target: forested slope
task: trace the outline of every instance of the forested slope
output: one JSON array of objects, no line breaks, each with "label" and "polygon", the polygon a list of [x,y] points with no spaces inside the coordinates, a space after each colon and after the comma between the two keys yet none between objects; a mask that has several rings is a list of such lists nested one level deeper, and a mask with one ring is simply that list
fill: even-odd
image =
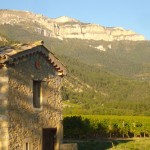
[{"label": "forested slope", "polygon": [[150,41],[140,41],[136,42],[126,41],[115,41],[111,42],[101,41],[88,40],[66,39],[60,40],[53,38],[48,38],[37,34],[30,29],[24,28],[22,26],[0,25],[0,34],[9,39],[8,42],[0,42],[1,45],[9,45],[15,42],[13,41],[24,42],[32,42],[38,40],[44,40],[46,46],[59,57],[62,62],[66,65],[68,72],[67,76],[64,79],[64,84],[62,90],[62,94],[64,102],[64,108],[63,110],[64,114],[106,114],[129,115],[150,115],[150,58]]}]

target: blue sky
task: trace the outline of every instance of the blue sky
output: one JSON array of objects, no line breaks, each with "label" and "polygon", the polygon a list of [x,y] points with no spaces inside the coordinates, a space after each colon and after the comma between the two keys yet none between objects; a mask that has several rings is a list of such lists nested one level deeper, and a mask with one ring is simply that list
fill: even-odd
[{"label": "blue sky", "polygon": [[8,9],[23,10],[30,11],[34,13],[42,14],[45,16],[52,18],[56,18],[62,16],[67,16],[78,19],[79,20],[83,22],[100,24],[101,25],[109,27],[115,27],[117,26],[122,27],[126,29],[130,29],[140,34],[145,35],[146,39],[150,40],[150,0],[0,0],[0,9]]}]

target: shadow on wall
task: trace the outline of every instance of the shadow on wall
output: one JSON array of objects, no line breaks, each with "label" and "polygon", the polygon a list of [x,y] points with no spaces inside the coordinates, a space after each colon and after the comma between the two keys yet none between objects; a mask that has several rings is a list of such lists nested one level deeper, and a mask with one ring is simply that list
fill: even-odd
[{"label": "shadow on wall", "polygon": [[[21,149],[23,144],[23,140],[26,138],[31,138],[33,146],[33,149],[35,149],[42,143],[41,139],[42,135],[42,128],[49,127],[56,128],[56,127],[60,120],[61,110],[58,103],[57,99],[59,95],[58,93],[58,89],[56,87],[56,82],[57,78],[53,78],[52,81],[46,82],[42,82],[43,91],[45,89],[49,89],[49,92],[45,91],[42,92],[46,94],[48,93],[48,95],[44,96],[43,101],[42,109],[40,110],[35,110],[33,107],[33,82],[31,76],[33,75],[28,73],[27,74],[19,72],[12,68],[11,69],[10,73],[9,86],[9,103],[8,107],[9,119],[10,128],[9,126],[9,144],[12,149],[16,149],[17,150]],[[54,121],[49,121],[52,120]]]}]

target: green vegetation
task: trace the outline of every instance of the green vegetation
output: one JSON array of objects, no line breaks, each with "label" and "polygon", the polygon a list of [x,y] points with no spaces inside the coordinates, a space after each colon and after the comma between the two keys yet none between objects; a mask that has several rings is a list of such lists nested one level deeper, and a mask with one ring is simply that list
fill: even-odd
[{"label": "green vegetation", "polygon": [[64,116],[63,125],[64,123],[64,141],[67,143],[77,143],[78,145],[78,149],[81,150],[110,150],[108,149],[115,150],[126,150],[130,149],[137,150],[149,150],[150,144],[150,117],[140,116],[111,116],[103,115],[105,116],[93,115],[85,115],[81,116]]},{"label": "green vegetation", "polygon": [[124,150],[128,149],[132,150],[130,149],[137,150],[149,150],[150,146],[150,139],[138,139],[136,140],[130,141],[126,143],[121,143],[119,140],[119,144],[115,146],[113,146],[112,150]]},{"label": "green vegetation", "polygon": [[[38,40],[44,40],[45,44],[55,55],[59,57],[64,63],[67,67],[68,73],[67,77],[65,77],[65,81],[62,89],[62,93],[64,105],[63,114],[80,114],[123,115],[150,115],[150,61],[150,41],[140,41],[136,42],[130,41],[114,41],[110,42],[102,41],[85,40],[69,39],[57,40],[59,39],[45,37],[35,32],[33,28],[30,24],[25,24],[22,26],[0,25],[0,33],[4,36],[9,37],[10,41],[30,42]],[[106,51],[101,51],[95,48],[93,48],[102,44]]]},{"label": "green vegetation", "polygon": [[0,40],[1,38],[0,42],[0,46],[13,45],[11,44],[18,43],[9,39],[9,38],[2,34],[0,34]]},{"label": "green vegetation", "polygon": [[78,150],[149,150],[150,144],[150,139],[146,138],[143,139],[135,139],[129,140],[131,139],[127,140],[114,140],[112,139],[108,140],[110,139],[104,140],[98,140],[92,141],[94,140],[82,141],[71,141],[74,142],[78,143]]},{"label": "green vegetation", "polygon": [[[150,100],[149,102],[150,96],[150,83],[147,81],[132,80],[124,77],[119,76],[93,66],[83,64],[74,59],[70,60],[65,57],[64,60],[67,64],[69,64],[68,68],[68,72],[67,81],[62,89],[62,94],[64,102],[65,107],[63,110],[63,114],[92,114],[115,115],[150,115]],[[60,58],[63,59],[63,57]]]},{"label": "green vegetation", "polygon": [[64,138],[67,139],[90,139],[109,138],[126,138],[145,137],[150,137],[150,117],[138,116],[106,116],[90,115],[84,115],[82,116],[65,116],[63,120],[64,130]]},{"label": "green vegetation", "polygon": [[1,34],[6,36],[7,38],[8,39],[12,41],[17,41],[25,43],[31,43],[31,42],[43,39],[41,36],[37,36],[39,35],[35,33],[34,30],[33,31],[31,27],[30,30],[27,28],[25,28],[21,26],[14,26],[6,24],[7,25],[0,25],[0,32]]},{"label": "green vegetation", "polygon": [[[64,125],[64,139],[73,139],[77,140],[79,150],[121,149],[121,150],[125,149],[148,150],[150,146],[150,140],[146,138],[150,136],[150,61],[150,41],[140,41],[136,42],[130,41],[112,41],[112,42],[88,40],[66,39],[60,40],[53,38],[49,38],[39,34],[34,31],[34,27],[32,25],[24,23],[24,26],[0,25],[0,36],[6,38],[8,41],[0,41],[0,46],[5,45],[9,45],[20,42],[30,43],[39,40],[43,40],[47,48],[51,50],[67,66],[68,74],[64,79],[64,84],[62,88],[62,95],[64,108],[63,109],[63,115],[73,115],[71,116],[65,116],[63,121]],[[113,140],[113,138],[136,138],[141,137],[139,140]],[[102,51],[95,48],[101,45],[104,47],[106,51]],[[102,138],[108,138],[106,140]]]},{"label": "green vegetation", "polygon": [[[71,39],[65,39],[62,41],[51,40],[51,47],[54,52],[61,55],[67,56],[72,59],[72,58],[77,60],[79,62],[93,66],[97,66],[97,68],[117,74],[123,76],[134,79],[140,79],[144,80],[149,79],[150,63],[149,57],[150,55],[149,47],[150,49],[150,41],[141,41],[137,42],[125,41],[116,41],[112,42],[100,41],[91,41]],[[101,45],[106,48],[106,52],[93,48],[98,46]],[[107,47],[111,44],[111,49]]]}]

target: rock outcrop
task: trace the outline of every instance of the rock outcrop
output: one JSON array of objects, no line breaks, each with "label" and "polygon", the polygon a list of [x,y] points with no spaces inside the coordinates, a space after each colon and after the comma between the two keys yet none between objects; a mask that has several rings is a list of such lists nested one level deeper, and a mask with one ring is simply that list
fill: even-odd
[{"label": "rock outcrop", "polygon": [[1,16],[0,20],[0,24],[21,25],[29,29],[33,29],[36,32],[45,36],[49,37],[60,38],[60,39],[67,38],[86,39],[89,40],[102,40],[109,41],[118,40],[116,41],[125,40],[138,41],[145,40],[144,36],[136,33],[131,30],[126,30],[122,28],[118,27],[105,27],[100,25],[87,23],[83,23],[75,19],[64,16],[59,18],[54,19],[45,17],[42,15],[36,14],[30,13],[32,12],[9,10],[0,10],[0,16]]}]

